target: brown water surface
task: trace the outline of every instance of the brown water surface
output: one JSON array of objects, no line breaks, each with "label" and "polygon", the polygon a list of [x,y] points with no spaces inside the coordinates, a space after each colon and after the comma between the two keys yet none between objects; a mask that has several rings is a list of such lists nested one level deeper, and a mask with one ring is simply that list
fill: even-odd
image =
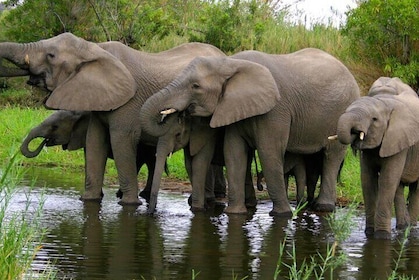
[{"label": "brown water surface", "polygon": [[[325,216],[303,211],[297,218],[290,220],[270,217],[271,201],[260,201],[255,212],[244,215],[227,215],[222,212],[223,208],[219,207],[206,213],[191,213],[187,204],[188,194],[160,192],[157,212],[155,216],[146,215],[146,205],[135,208],[118,206],[114,188],[105,188],[103,203],[83,203],[79,200],[80,186],[73,186],[71,176],[67,179],[65,174],[49,176],[41,172],[37,183],[29,196],[31,209],[35,209],[40,202],[44,202],[41,222],[46,231],[43,247],[37,255],[33,267],[34,272],[51,269],[57,273],[58,279],[193,279],[193,274],[198,274],[194,279],[273,279],[277,265],[281,243],[285,243],[284,263],[292,264],[291,255],[295,251],[298,267],[304,261],[309,262],[311,257],[325,256],[327,249],[335,240]],[[394,231],[392,241],[366,240],[364,233],[364,217],[360,211],[353,220],[355,225],[349,238],[338,247],[337,254],[347,254],[346,262],[333,272],[333,279],[386,279],[393,268],[400,249],[399,239],[402,233]],[[415,276],[419,275],[419,231],[414,228],[408,241],[407,248],[399,263],[399,273]],[[28,201],[28,187],[22,186],[14,197],[9,212],[23,211]],[[290,270],[282,264],[278,279],[287,279]],[[345,215],[345,209],[339,209],[336,214]],[[329,273],[325,279],[331,279]]]}]

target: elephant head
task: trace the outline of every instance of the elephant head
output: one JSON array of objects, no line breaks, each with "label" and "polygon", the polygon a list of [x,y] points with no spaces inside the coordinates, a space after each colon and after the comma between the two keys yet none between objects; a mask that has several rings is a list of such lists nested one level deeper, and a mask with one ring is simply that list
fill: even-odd
[{"label": "elephant head", "polygon": [[402,82],[399,78],[395,77],[392,78],[388,77],[380,77],[373,83],[368,93],[368,96],[373,96],[377,94],[389,94],[396,95],[405,91],[412,91],[412,89],[406,84]]},{"label": "elephant head", "polygon": [[[22,44],[5,42],[0,44],[0,77],[6,77],[28,75],[32,84],[43,88],[51,93],[46,102],[47,107],[55,109],[93,111],[106,111],[115,109],[123,105],[135,95],[136,87],[134,79],[126,67],[114,56],[103,49],[97,44],[86,41],[69,33],[64,33],[55,37],[37,42]],[[4,66],[4,59],[18,67],[13,68]]]},{"label": "elephant head", "polygon": [[[380,157],[389,157],[415,144],[419,139],[419,104],[417,94],[411,89],[398,93],[397,95],[389,94],[376,94],[373,96],[365,96],[353,102],[340,117],[338,121],[337,134],[339,141],[344,144],[350,144],[355,149],[361,150],[379,148],[379,153]],[[384,93],[388,92],[385,89]]]},{"label": "elephant head", "polygon": [[[63,149],[76,150],[85,147],[85,141],[90,112],[70,111],[61,110],[56,112],[55,112],[47,118],[40,124],[31,130],[23,142],[20,149],[23,155],[29,158],[36,157],[40,152],[44,146],[49,146],[62,145]],[[29,147],[30,143],[37,138],[44,138],[40,145],[35,150],[31,151]]]},{"label": "elephant head", "polygon": [[198,57],[193,60],[180,75],[165,88],[155,94],[146,101],[141,110],[140,117],[145,130],[150,134],[156,136],[164,135],[169,128],[165,121],[165,117],[170,114],[186,110],[193,116],[211,117],[210,126],[214,128],[228,125],[246,118],[267,113],[276,105],[280,97],[275,81],[268,69],[262,65],[248,61],[224,57]]}]

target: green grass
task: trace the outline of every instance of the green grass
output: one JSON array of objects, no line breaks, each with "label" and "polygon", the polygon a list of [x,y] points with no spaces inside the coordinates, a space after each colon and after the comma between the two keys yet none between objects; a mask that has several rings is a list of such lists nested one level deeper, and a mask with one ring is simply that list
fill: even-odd
[{"label": "green grass", "polygon": [[[48,116],[54,112],[43,108],[32,109],[19,107],[6,106],[0,109],[0,135],[3,135],[2,141],[0,141],[0,160],[4,163],[9,159],[10,151],[19,149],[20,144],[32,128],[40,123]],[[80,174],[80,178],[84,176],[84,158],[82,150],[74,151],[63,151],[60,145],[59,146],[45,147],[43,151],[36,158],[23,158],[21,164],[28,168],[40,166],[47,166],[73,173]],[[174,154],[168,160],[170,178],[186,180],[187,176],[183,164],[183,152],[180,151]],[[117,171],[113,160],[108,160],[105,178],[107,184],[117,184]],[[144,165],[140,172],[139,179],[145,181],[148,171]],[[34,146],[41,141],[37,139],[30,144]]]},{"label": "green grass", "polygon": [[[18,150],[20,144],[32,127],[37,125],[53,112],[42,108],[33,109],[7,106],[0,110],[0,135],[4,135],[0,143],[0,159],[3,163],[7,162],[11,151]],[[35,168],[41,166],[53,167],[51,171],[58,174],[63,171],[74,173],[82,186],[84,178],[84,162],[82,150],[76,151],[63,151],[61,146],[46,147],[37,157],[29,159],[23,157],[21,164],[30,172],[31,168]],[[349,149],[341,175],[341,181],[338,185],[337,190],[337,194],[341,201],[349,201],[362,202],[360,187],[359,159],[354,156]],[[168,158],[169,174],[163,177],[180,180],[188,180],[184,166],[183,151],[178,151]],[[108,160],[105,178],[105,184],[118,184],[117,173],[113,160]],[[141,170],[139,177],[140,182],[145,182],[148,170],[145,165]],[[291,189],[289,197],[296,197]],[[291,181],[290,186],[292,190],[295,181]],[[265,192],[259,193],[262,198]],[[253,167],[253,172],[255,175],[255,170]]]}]

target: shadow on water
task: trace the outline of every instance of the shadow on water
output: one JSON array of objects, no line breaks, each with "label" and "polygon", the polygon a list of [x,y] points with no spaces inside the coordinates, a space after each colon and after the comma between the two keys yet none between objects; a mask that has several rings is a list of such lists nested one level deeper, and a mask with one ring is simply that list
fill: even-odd
[{"label": "shadow on water", "polygon": [[[163,192],[159,196],[157,214],[153,217],[146,215],[146,205],[136,208],[122,207],[117,204],[114,188],[104,188],[105,197],[102,203],[82,203],[79,199],[79,184],[63,175],[50,178],[42,176],[42,172],[37,175],[39,184],[31,192],[30,199],[35,208],[42,198],[44,202],[42,224],[47,233],[42,248],[36,257],[33,268],[36,272],[52,266],[61,279],[192,279],[192,272],[199,273],[196,279],[266,279],[272,279],[277,265],[280,245],[285,238],[286,251],[291,252],[295,242],[296,257],[298,265],[312,256],[325,255],[328,247],[333,241],[333,235],[324,216],[313,213],[303,212],[293,220],[274,218],[268,215],[271,205],[269,201],[260,201],[257,210],[247,215],[225,215],[222,206],[206,213],[191,213],[187,204],[187,195]],[[333,279],[386,279],[394,266],[394,261],[400,248],[396,231],[391,241],[367,240],[363,232],[364,219],[361,211],[355,218],[356,225],[347,241],[340,245],[338,254],[344,252],[348,257],[346,263],[335,271]],[[419,275],[419,233],[417,229],[413,229],[405,252],[400,263],[400,272],[410,275]],[[19,192],[14,196],[10,211],[20,211],[27,206],[26,187],[22,186]],[[288,276],[288,272],[284,265],[278,279],[283,279]],[[286,253],[281,261],[291,264],[292,258]]]}]

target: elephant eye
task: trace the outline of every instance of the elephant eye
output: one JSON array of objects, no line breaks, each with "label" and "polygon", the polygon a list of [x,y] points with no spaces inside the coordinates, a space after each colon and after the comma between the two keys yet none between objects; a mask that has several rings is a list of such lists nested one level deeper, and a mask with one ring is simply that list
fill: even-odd
[{"label": "elephant eye", "polygon": [[51,53],[48,53],[47,56],[47,58],[51,59],[55,58],[55,55]]},{"label": "elephant eye", "polygon": [[192,87],[193,89],[197,89],[201,87],[200,86],[198,83],[193,83]]},{"label": "elephant eye", "polygon": [[372,119],[374,122],[378,121],[378,118],[377,117],[373,117]]}]

